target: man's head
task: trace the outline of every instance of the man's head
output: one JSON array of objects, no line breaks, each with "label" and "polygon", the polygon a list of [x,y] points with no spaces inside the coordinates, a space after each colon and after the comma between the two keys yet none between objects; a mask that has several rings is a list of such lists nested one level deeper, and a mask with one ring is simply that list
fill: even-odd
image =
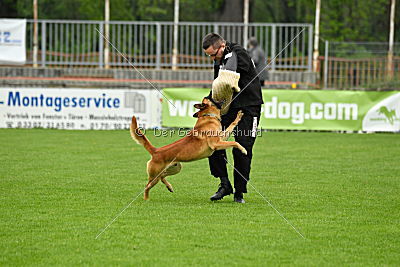
[{"label": "man's head", "polygon": [[251,37],[250,39],[249,37],[248,44],[249,48],[253,48],[258,46],[258,43],[256,38],[255,37]]},{"label": "man's head", "polygon": [[226,43],[224,39],[219,35],[215,33],[208,33],[203,39],[202,45],[204,52],[214,60],[221,60],[222,57],[225,49],[225,45]]}]

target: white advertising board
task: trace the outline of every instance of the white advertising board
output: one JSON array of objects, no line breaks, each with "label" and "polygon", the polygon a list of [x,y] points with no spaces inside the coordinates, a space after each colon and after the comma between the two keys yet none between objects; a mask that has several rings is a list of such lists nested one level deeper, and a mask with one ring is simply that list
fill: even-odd
[{"label": "white advertising board", "polygon": [[0,88],[0,128],[45,128],[87,130],[93,129],[99,130],[128,129],[131,121],[132,115],[136,115],[140,127],[147,128],[153,128],[160,127],[161,111],[161,94],[155,90],[108,89],[77,89],[21,88]]},{"label": "white advertising board", "polygon": [[26,60],[25,36],[26,36],[26,19],[0,19],[0,64],[25,64]]}]

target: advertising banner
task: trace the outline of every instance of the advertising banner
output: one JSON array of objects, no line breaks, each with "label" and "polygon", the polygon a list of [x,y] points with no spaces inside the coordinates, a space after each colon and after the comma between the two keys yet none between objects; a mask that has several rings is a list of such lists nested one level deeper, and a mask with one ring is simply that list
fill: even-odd
[{"label": "advertising banner", "polygon": [[[343,91],[305,90],[263,90],[263,98],[264,102],[259,127],[263,129],[325,130],[362,131],[383,131],[396,132],[400,131],[400,91],[382,92]],[[210,89],[182,88],[166,88],[163,92],[170,101],[163,101],[162,125],[168,127],[193,127],[196,119],[191,116],[196,112],[193,105],[201,101],[204,96],[208,95]]]},{"label": "advertising banner", "polygon": [[193,88],[167,88],[163,90],[163,94],[169,101],[163,99],[162,108],[162,126],[169,127],[185,127],[192,128],[194,125],[197,119],[193,117],[193,114],[199,110],[194,109],[194,104],[201,103],[202,99],[210,93],[210,89]]},{"label": "advertising banner", "polygon": [[26,19],[0,19],[0,64],[25,64],[26,58],[25,42],[26,30]]},{"label": "advertising banner", "polygon": [[128,129],[131,121],[132,115],[136,115],[140,127],[147,128],[151,128],[160,127],[161,111],[161,94],[155,90],[130,90],[110,89],[106,90],[98,89],[59,89],[37,88],[0,88],[0,128],[45,128],[68,129],[84,130],[89,129],[101,130],[122,129]]}]

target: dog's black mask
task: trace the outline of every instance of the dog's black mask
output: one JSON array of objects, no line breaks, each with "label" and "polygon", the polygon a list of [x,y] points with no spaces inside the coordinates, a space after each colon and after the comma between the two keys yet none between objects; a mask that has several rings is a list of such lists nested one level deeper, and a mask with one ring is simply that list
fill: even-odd
[{"label": "dog's black mask", "polygon": [[[206,96],[208,97],[204,97],[209,100],[219,109],[221,109],[221,107],[224,102],[217,102],[213,99],[212,98],[211,96]],[[197,106],[201,104],[197,104],[196,103],[195,108],[201,109],[199,110],[203,110],[204,109],[206,105],[202,104],[200,105],[202,106]],[[200,112],[195,112],[197,113],[193,114],[193,117],[198,118],[198,113]]]},{"label": "dog's black mask", "polygon": [[222,107],[223,102],[217,102],[210,96],[208,96],[204,98],[211,100],[210,101],[219,109],[223,108]]},{"label": "dog's black mask", "polygon": [[[205,109],[207,105],[206,105],[202,103],[200,104],[196,104],[193,106],[197,109],[200,109],[200,111]],[[198,115],[199,111],[195,113],[194,112],[193,117],[198,118]]]}]

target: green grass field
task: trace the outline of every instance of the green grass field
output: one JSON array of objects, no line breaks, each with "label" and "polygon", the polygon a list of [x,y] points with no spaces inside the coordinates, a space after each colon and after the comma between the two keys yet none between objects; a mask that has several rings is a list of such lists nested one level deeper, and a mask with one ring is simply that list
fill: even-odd
[{"label": "green grass field", "polygon": [[[255,145],[251,184],[269,200],[306,238],[304,239],[285,222],[250,185],[245,205],[233,203],[232,196],[213,204],[208,198],[217,189],[218,181],[209,175],[207,159],[185,164],[181,173],[168,179],[174,187],[175,193],[169,193],[161,182],[151,190],[150,201],[142,201],[142,194],[96,239],[97,235],[142,191],[147,180],[145,167],[149,157],[145,150],[132,141],[128,131],[79,131],[0,129],[1,149],[0,187],[1,208],[0,265],[93,265],[172,266],[195,265],[213,266],[230,265],[260,266],[273,265],[400,265],[400,134],[347,134],[304,132],[264,132]],[[148,133],[150,139],[156,147],[178,140],[177,136],[161,138]]]}]

